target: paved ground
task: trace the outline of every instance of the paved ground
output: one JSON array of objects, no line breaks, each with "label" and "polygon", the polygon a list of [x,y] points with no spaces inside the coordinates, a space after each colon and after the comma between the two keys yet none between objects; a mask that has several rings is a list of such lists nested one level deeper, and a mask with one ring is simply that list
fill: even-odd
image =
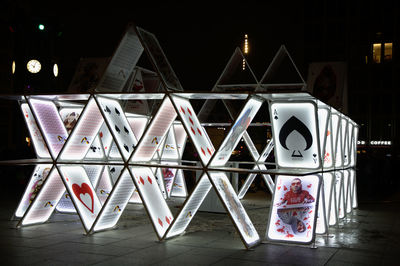
[{"label": "paved ground", "polygon": [[[54,215],[49,223],[15,230],[16,222],[9,220],[18,202],[18,194],[8,200],[2,199],[0,206],[0,247],[1,261],[3,265],[172,265],[275,265],[283,264],[298,265],[399,265],[398,258],[400,250],[400,201],[396,198],[372,202],[360,202],[358,209],[337,227],[330,229],[330,236],[317,236],[317,248],[313,249],[307,246],[300,246],[264,243],[251,250],[246,250],[227,215],[200,212],[195,216],[186,233],[179,237],[159,243],[142,206],[130,204],[120,221],[118,229],[99,233],[89,236],[83,235],[82,225],[76,216],[58,214]],[[270,196],[266,192],[248,193],[243,202],[260,235],[265,234]],[[177,211],[181,201],[176,200],[168,202],[173,210]]]}]

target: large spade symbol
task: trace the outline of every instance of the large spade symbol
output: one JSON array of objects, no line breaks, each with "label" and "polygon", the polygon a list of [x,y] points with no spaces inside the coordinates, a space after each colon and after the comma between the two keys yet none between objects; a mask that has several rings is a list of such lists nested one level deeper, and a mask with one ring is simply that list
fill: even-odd
[{"label": "large spade symbol", "polygon": [[[303,150],[307,150],[312,146],[313,140],[312,134],[304,123],[294,116],[291,116],[282,127],[279,134],[279,140],[282,146],[287,150],[289,150],[289,149],[286,144],[286,141],[288,137],[293,131],[297,131],[298,133],[302,135],[306,142],[306,148]],[[298,149],[297,154],[294,150],[292,156],[293,157],[303,157],[300,151]]]},{"label": "large spade symbol", "polygon": [[[75,195],[87,209],[93,213],[94,211],[94,204],[93,193],[89,185],[85,183],[81,183],[83,184],[80,186],[76,183],[72,185],[72,189]],[[91,207],[87,206],[90,204]],[[89,203],[91,200],[91,204]],[[82,196],[83,198],[80,197]]]}]

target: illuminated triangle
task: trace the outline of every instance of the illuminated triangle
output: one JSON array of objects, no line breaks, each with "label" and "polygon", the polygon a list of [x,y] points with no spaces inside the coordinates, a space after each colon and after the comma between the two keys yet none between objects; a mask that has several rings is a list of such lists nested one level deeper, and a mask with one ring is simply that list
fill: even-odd
[{"label": "illuminated triangle", "polygon": [[300,91],[304,91],[306,88],[306,84],[304,80],[296,66],[292,58],[284,45],[282,45],[277,52],[269,66],[260,81],[260,88],[256,91],[270,91],[270,92],[282,90]]}]

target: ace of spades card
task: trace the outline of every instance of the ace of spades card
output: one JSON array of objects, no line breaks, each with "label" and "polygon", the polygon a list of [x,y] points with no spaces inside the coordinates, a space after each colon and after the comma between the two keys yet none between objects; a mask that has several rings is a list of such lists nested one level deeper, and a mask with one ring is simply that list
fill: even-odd
[{"label": "ace of spades card", "polygon": [[186,127],[188,132],[201,159],[204,164],[207,164],[215,150],[211,142],[208,137],[207,133],[201,125],[189,101],[189,100],[182,98],[173,96],[172,98],[178,110],[181,119],[183,123]]},{"label": "ace of spades card", "polygon": [[115,100],[98,97],[99,102],[103,113],[109,124],[112,132],[115,137],[118,144],[122,152],[123,157],[127,160],[133,151],[133,150],[137,143],[137,140],[133,133],[131,128],[119,102]]},{"label": "ace of spades card", "polygon": [[270,106],[270,111],[274,137],[276,161],[280,168],[296,168],[315,169],[320,168],[321,164],[317,123],[316,118],[316,105],[312,102],[298,102],[294,103],[290,102],[273,102]]}]

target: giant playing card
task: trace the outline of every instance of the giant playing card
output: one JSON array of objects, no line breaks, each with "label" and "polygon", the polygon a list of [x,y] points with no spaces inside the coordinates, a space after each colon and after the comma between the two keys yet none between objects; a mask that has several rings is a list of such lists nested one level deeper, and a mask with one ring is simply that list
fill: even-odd
[{"label": "giant playing card", "polygon": [[138,189],[143,202],[149,214],[151,220],[158,236],[161,239],[171,223],[174,219],[172,214],[160,190],[156,181],[153,173],[150,168],[146,167],[131,167],[130,169],[132,174],[134,178],[135,185]]},{"label": "giant playing card", "polygon": [[178,109],[179,115],[188,132],[200,157],[201,161],[206,165],[209,161],[211,157],[215,150],[211,142],[207,136],[207,132],[205,130],[201,125],[190,103],[187,99],[172,95],[171,97],[177,109]]},{"label": "giant playing card", "polygon": [[273,128],[273,132],[275,148],[276,161],[279,167],[286,168],[298,168],[317,169],[321,167],[321,160],[320,156],[318,131],[316,119],[316,105],[312,102],[301,102],[295,103],[281,102],[273,102],[270,106],[270,111]]},{"label": "giant playing card", "polygon": [[63,179],[69,193],[80,216],[86,231],[89,231],[101,208],[101,204],[89,179],[83,167],[79,166],[60,166],[59,168]]},{"label": "giant playing card", "polygon": [[320,175],[311,175],[298,177],[292,176],[287,176],[279,175],[276,179],[276,185],[273,200],[271,206],[270,217],[266,235],[269,240],[274,241],[296,242],[305,243],[311,243],[314,238],[315,227],[318,202],[318,196],[320,187],[321,179]]}]

